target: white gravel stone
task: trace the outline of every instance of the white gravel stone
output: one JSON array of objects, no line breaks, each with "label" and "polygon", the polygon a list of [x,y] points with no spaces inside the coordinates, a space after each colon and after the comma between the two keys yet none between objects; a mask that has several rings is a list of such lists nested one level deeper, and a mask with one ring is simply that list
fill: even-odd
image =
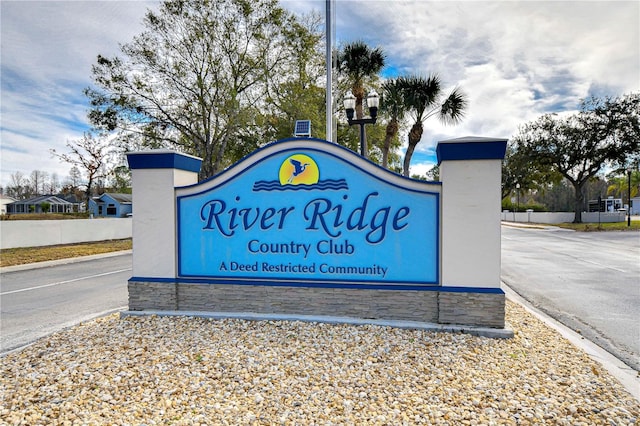
[{"label": "white gravel stone", "polygon": [[188,425],[341,425],[526,425],[530,424],[585,425],[633,425],[639,423],[640,403],[594,361],[519,306],[508,301],[507,320],[516,333],[513,339],[492,339],[468,335],[378,327],[278,321],[217,320],[177,317],[105,317],[56,333],[23,350],[3,356],[0,383],[0,423],[14,425],[150,425],[161,424]]}]

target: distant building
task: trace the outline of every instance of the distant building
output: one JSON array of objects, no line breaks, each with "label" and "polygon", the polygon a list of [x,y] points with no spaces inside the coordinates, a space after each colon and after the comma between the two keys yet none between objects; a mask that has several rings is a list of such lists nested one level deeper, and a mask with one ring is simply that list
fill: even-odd
[{"label": "distant building", "polygon": [[97,197],[95,197],[89,201],[89,212],[96,217],[125,217],[132,213],[132,194],[112,193],[105,193]]},{"label": "distant building", "polygon": [[57,194],[57,198],[58,197],[64,200],[73,204],[73,211],[76,212],[85,212],[86,208],[85,203],[82,198],[74,194]]},{"label": "distant building", "polygon": [[6,206],[11,203],[16,201],[16,199],[15,198],[4,195],[0,195],[0,214],[6,214],[7,212],[7,208]]},{"label": "distant building", "polygon": [[631,198],[630,213],[630,214],[635,215],[640,215],[640,197],[633,197],[635,198]]},{"label": "distant building", "polygon": [[69,213],[73,212],[74,204],[63,199],[55,195],[43,195],[28,199],[15,201],[6,205],[8,215],[9,214],[18,214],[39,213],[43,213],[47,212],[52,213]]},{"label": "distant building", "polygon": [[588,205],[588,212],[615,212],[620,210],[624,208],[622,201],[622,199],[618,198],[609,197],[600,199],[600,204],[598,207],[598,200],[589,200]]}]

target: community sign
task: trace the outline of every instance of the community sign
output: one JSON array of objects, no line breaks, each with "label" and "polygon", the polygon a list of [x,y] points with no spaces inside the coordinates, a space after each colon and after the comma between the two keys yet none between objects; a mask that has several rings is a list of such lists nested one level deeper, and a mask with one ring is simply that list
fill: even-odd
[{"label": "community sign", "polygon": [[371,287],[392,286],[408,288],[439,285],[440,213],[441,184],[408,179],[377,166],[349,150],[329,142],[312,139],[292,139],[273,143],[249,156],[210,180],[176,190],[178,253],[178,277],[222,283],[344,287]]}]

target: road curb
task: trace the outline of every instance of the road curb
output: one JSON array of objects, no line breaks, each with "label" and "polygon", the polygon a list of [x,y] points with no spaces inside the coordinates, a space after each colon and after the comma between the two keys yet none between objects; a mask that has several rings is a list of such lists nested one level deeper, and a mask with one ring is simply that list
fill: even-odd
[{"label": "road curb", "polygon": [[546,224],[539,223],[517,222],[505,221],[501,221],[501,225],[514,228],[526,228],[530,229],[551,230],[564,231],[573,232],[577,232],[572,229],[563,228],[558,226]]},{"label": "road curb", "polygon": [[640,373],[606,350],[534,307],[525,299],[503,282],[502,287],[508,299],[520,305],[526,310],[551,328],[555,330],[568,340],[575,346],[582,350],[592,359],[597,362],[615,378],[619,381],[624,388],[636,399],[640,402]]},{"label": "road curb", "polygon": [[127,250],[104,253],[92,255],[69,258],[34,263],[19,265],[4,267],[0,267],[0,274],[4,273],[43,268],[53,266],[76,263],[98,259],[118,256],[132,254],[132,249]]}]

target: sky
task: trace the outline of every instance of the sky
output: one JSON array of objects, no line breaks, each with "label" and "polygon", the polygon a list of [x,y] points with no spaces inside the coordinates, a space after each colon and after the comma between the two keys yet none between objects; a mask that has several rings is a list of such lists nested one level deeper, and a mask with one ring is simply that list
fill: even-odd
[{"label": "sky", "polygon": [[[469,105],[463,122],[455,126],[443,126],[434,117],[425,122],[425,132],[412,159],[411,174],[423,174],[434,165],[436,141],[466,136],[509,138],[517,133],[518,127],[546,113],[576,111],[581,100],[589,96],[615,96],[640,91],[640,1],[502,1],[336,0],[334,4],[336,45],[360,39],[373,47],[381,47],[386,55],[385,76],[438,74],[447,90],[459,87],[468,95]],[[111,56],[119,54],[119,45],[128,42],[143,29],[142,19],[147,8],[156,8],[158,3],[151,1],[24,1],[0,0],[0,184],[6,186],[15,171],[28,175],[34,170],[55,173],[62,182],[68,175],[70,166],[51,156],[50,149],[66,152],[65,142],[79,139],[88,127],[86,116],[89,104],[81,91],[91,85],[91,67],[98,55]],[[326,0],[280,0],[283,6],[295,13],[306,13],[315,9],[324,15]]]}]

